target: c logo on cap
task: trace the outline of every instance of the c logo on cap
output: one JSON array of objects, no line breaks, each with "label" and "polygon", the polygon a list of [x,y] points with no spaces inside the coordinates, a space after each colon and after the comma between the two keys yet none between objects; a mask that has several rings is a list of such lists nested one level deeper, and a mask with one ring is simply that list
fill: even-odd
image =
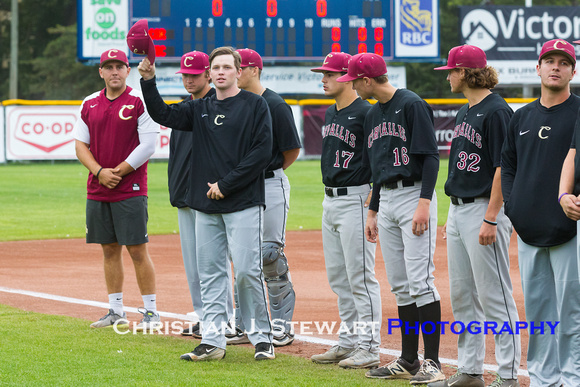
[{"label": "c logo on cap", "polygon": [[554,44],[554,46],[553,44],[554,49],[564,50],[564,48],[557,47],[558,43],[560,43],[564,45],[568,44],[567,43],[567,42],[561,40],[557,40]]},{"label": "c logo on cap", "polygon": [[124,120],[128,120],[132,118],[132,116],[125,117],[123,114],[123,111],[126,109],[133,109],[136,107],[133,105],[123,105],[119,111],[119,115],[120,119]]},{"label": "c logo on cap", "polygon": [[193,66],[193,64],[187,64],[188,60],[191,60],[192,61],[196,58],[189,56],[187,56],[184,60],[184,66],[189,67]]},{"label": "c logo on cap", "polygon": [[114,55],[111,55],[113,52],[116,53],[119,51],[117,50],[113,49],[109,51],[107,55],[108,55],[109,58],[115,58],[118,56]]}]

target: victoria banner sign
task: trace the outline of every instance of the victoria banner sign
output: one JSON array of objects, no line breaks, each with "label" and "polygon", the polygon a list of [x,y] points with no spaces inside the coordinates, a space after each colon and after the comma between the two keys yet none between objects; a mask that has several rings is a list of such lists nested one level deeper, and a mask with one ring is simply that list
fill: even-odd
[{"label": "victoria banner sign", "polygon": [[[537,61],[543,43],[552,39],[561,39],[571,42],[580,39],[580,7],[536,6],[532,7],[512,6],[486,6],[482,7],[464,6],[460,7],[460,42],[477,46],[483,49],[486,53],[488,60],[504,60],[508,61],[521,60],[532,60]],[[580,54],[580,47],[576,47],[577,55]]]}]

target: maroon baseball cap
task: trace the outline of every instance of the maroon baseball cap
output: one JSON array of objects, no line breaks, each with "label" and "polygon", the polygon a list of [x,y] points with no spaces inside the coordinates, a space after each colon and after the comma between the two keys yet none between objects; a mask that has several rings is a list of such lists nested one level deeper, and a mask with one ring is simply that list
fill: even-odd
[{"label": "maroon baseball cap", "polygon": [[571,61],[575,67],[576,62],[576,58],[575,49],[573,45],[566,41],[561,39],[552,39],[554,40],[547,41],[542,47],[539,57],[539,63],[544,56],[550,53],[557,53],[568,57]]},{"label": "maroon baseball cap", "polygon": [[448,70],[458,68],[485,68],[487,64],[486,54],[481,48],[471,45],[464,45],[460,46],[456,46],[449,51],[447,65],[445,66],[434,68],[434,70]]},{"label": "maroon baseball cap", "polygon": [[261,56],[257,52],[253,50],[248,48],[243,48],[245,49],[241,49],[235,50],[240,54],[241,58],[241,68],[248,67],[258,67],[259,69],[263,69],[263,62]]},{"label": "maroon baseball cap", "polygon": [[346,82],[355,80],[363,77],[374,78],[387,74],[387,67],[385,61],[382,56],[372,53],[361,53],[351,57],[348,66],[348,73],[342,76],[337,79],[338,82]]},{"label": "maroon baseball cap", "polygon": [[196,75],[202,73],[209,69],[210,66],[209,61],[209,56],[202,52],[197,51],[193,51],[187,53],[182,56],[180,70],[175,73],[192,74]]},{"label": "maroon baseball cap", "polygon": [[155,61],[155,46],[152,39],[149,35],[148,23],[146,19],[141,19],[132,26],[128,32],[127,37],[127,43],[132,53],[140,55],[146,55],[152,65]]},{"label": "maroon baseball cap", "polygon": [[351,55],[343,52],[333,52],[328,54],[324,60],[323,65],[319,67],[311,69],[312,72],[322,72],[326,71],[335,72],[348,72],[348,65]]},{"label": "maroon baseball cap", "polygon": [[126,55],[124,51],[117,49],[109,49],[101,54],[100,61],[100,67],[103,67],[104,64],[111,61],[118,61],[123,63],[128,66],[129,66],[128,60]]}]

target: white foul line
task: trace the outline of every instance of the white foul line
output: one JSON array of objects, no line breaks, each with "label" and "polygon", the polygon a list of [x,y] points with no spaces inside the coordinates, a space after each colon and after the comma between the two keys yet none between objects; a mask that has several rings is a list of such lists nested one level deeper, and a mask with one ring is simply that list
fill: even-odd
[{"label": "white foul line", "polygon": [[[97,307],[105,309],[109,309],[109,304],[102,302],[81,299],[61,296],[38,292],[9,288],[0,286],[0,292],[16,294],[62,302]],[[295,339],[305,342],[310,343],[331,346],[338,345],[337,341],[303,335],[296,335]],[[191,321],[191,316],[175,313],[158,311],[158,314],[163,317],[178,319],[187,321]],[[382,348],[380,348],[379,353],[387,355],[397,357],[401,355],[400,351]],[[448,365],[457,366],[458,364],[457,360],[444,358],[439,358],[440,362]],[[483,368],[487,371],[498,372],[498,366],[494,365],[484,364]],[[518,369],[518,376],[529,377],[528,371],[523,369]],[[138,313],[138,308],[130,307],[124,307],[125,311]]]}]

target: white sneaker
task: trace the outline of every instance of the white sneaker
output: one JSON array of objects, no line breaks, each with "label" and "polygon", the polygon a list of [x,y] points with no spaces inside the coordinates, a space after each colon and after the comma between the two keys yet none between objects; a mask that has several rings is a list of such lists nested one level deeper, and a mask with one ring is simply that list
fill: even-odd
[{"label": "white sneaker", "polygon": [[126,329],[129,327],[129,323],[126,317],[126,313],[124,311],[122,317],[114,312],[113,309],[109,309],[108,313],[97,321],[90,325],[91,328],[103,328],[112,327],[116,325],[119,328]]},{"label": "white sneaker", "polygon": [[322,364],[337,363],[349,357],[356,349],[352,349],[341,347],[337,345],[331,347],[328,351],[322,354],[312,356],[311,360],[316,363]]},{"label": "white sneaker", "polygon": [[379,353],[373,353],[367,350],[361,348],[357,348],[351,355],[351,356],[339,362],[338,365],[342,368],[353,368],[357,369],[364,368],[376,368],[380,363]]},{"label": "white sneaker", "polygon": [[139,332],[147,330],[148,331],[155,330],[161,327],[160,316],[159,314],[148,310],[144,308],[138,308],[139,313],[143,314],[143,317],[139,323],[136,327],[135,330]]},{"label": "white sneaker", "polygon": [[422,364],[419,370],[410,380],[410,384],[425,384],[445,380],[445,375],[441,371],[438,365],[433,361],[429,359],[425,359]]}]

